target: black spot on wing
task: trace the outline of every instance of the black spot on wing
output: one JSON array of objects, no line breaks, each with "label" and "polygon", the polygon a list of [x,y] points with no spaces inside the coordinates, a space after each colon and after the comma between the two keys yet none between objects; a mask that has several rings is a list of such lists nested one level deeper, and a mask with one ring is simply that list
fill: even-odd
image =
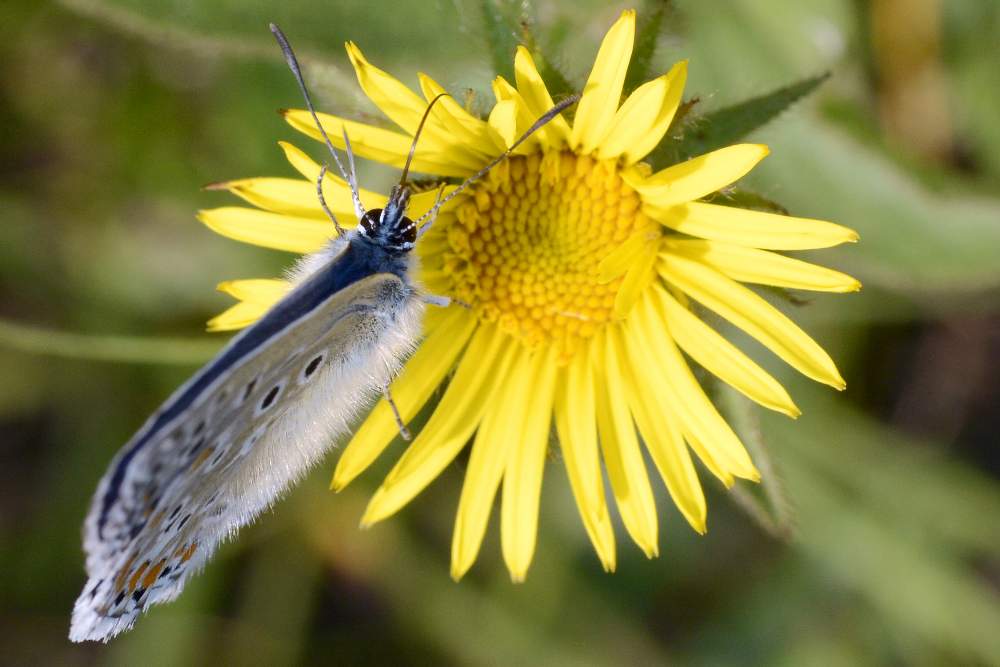
[{"label": "black spot on wing", "polygon": [[323,360],[324,356],[322,354],[315,357],[308,363],[303,372],[304,378],[309,378],[319,367]]},{"label": "black spot on wing", "polygon": [[260,411],[265,411],[273,405],[281,390],[281,385],[274,385],[265,396],[260,405]]},{"label": "black spot on wing", "polygon": [[244,402],[249,399],[253,392],[255,388],[257,380],[258,379],[254,378],[246,385],[243,392],[241,401]]}]

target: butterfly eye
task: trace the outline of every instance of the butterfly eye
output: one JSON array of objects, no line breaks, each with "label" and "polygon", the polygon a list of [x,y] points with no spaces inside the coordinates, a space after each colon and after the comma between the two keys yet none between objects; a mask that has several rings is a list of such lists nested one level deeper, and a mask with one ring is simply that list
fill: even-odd
[{"label": "butterfly eye", "polygon": [[371,209],[363,216],[359,223],[359,229],[363,235],[370,239],[376,239],[381,222],[382,209]]}]

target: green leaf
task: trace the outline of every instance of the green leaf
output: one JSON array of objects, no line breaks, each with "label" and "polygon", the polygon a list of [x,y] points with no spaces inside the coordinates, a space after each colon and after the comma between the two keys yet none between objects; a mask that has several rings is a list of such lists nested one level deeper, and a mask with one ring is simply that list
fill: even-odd
[{"label": "green leaf", "polygon": [[550,93],[557,101],[566,96],[579,92],[570,81],[545,55],[538,47],[531,49],[537,68]]},{"label": "green leaf", "polygon": [[569,80],[547,55],[556,51],[569,34],[569,25],[565,23],[558,24],[546,34],[544,41],[547,48],[543,49],[535,38],[530,21],[525,17],[522,27],[522,35],[525,46],[531,53],[536,66],[549,91],[555,99],[578,92]]},{"label": "green leaf", "polygon": [[514,81],[513,59],[516,49],[519,44],[517,21],[513,18],[517,11],[516,3],[506,0],[481,0],[480,5],[483,25],[492,64],[495,74],[502,76],[510,82]]},{"label": "green leaf", "polygon": [[[557,98],[574,92],[573,86],[563,74],[553,64],[540,47],[534,35],[534,20],[531,14],[530,3],[518,3],[511,0],[481,0],[484,25],[494,71],[510,82],[514,83],[514,58],[517,47],[522,44],[527,48],[532,55],[537,69],[552,95]],[[565,23],[563,27],[557,26],[555,39],[546,39],[546,44],[551,48],[562,39],[558,34],[564,30]]]},{"label": "green leaf", "polygon": [[661,31],[664,17],[670,7],[670,0],[652,0],[645,3],[645,10],[640,13],[636,33],[632,57],[628,70],[624,86],[624,94],[628,95],[640,85],[651,78],[651,65]]},{"label": "green leaf", "polygon": [[682,159],[706,153],[738,142],[755,130],[766,124],[799,100],[811,93],[831,75],[827,72],[778,89],[771,92],[704,115],[691,121],[676,150]]}]

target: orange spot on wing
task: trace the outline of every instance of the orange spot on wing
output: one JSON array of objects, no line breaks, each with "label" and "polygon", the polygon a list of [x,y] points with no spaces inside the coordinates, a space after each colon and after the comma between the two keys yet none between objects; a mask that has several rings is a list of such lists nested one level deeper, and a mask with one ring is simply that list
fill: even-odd
[{"label": "orange spot on wing", "polygon": [[125,581],[131,568],[131,566],[135,559],[135,555],[133,555],[119,571],[115,579],[115,590],[119,590],[124,587]]},{"label": "orange spot on wing", "polygon": [[129,580],[128,585],[128,590],[131,591],[135,590],[141,577],[143,573],[148,567],[150,563],[146,561],[138,568]]},{"label": "orange spot on wing", "polygon": [[154,515],[152,519],[148,522],[147,529],[150,530],[154,530],[161,522],[164,517],[165,513],[161,510]]},{"label": "orange spot on wing", "polygon": [[142,587],[148,589],[153,585],[166,564],[166,559],[161,559],[145,576],[142,581]]},{"label": "orange spot on wing", "polygon": [[191,466],[191,472],[195,471],[205,462],[213,451],[213,447],[209,447],[204,449],[192,463]]}]

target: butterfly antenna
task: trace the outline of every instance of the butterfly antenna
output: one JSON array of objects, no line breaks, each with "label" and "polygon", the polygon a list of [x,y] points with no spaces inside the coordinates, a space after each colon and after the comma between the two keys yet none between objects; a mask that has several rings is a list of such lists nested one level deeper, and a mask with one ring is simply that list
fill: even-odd
[{"label": "butterfly antenna", "polygon": [[316,188],[318,199],[322,209],[334,224],[338,237],[344,237],[345,231],[330,208],[328,206],[323,193],[323,182],[328,169],[328,165],[323,164],[317,177]]},{"label": "butterfly antenna", "polygon": [[415,133],[409,151],[402,173],[399,184],[401,186],[405,184],[415,151],[418,139],[435,103],[443,97],[450,96],[448,92],[442,92],[433,98],[426,108]]},{"label": "butterfly antenna", "polygon": [[339,170],[345,181],[351,180],[343,166],[339,157],[322,124],[319,119],[304,81],[298,61],[285,35],[276,24],[272,23],[269,26],[281,49],[286,61],[296,80],[308,109],[332,156]]},{"label": "butterfly antenna", "polygon": [[580,99],[580,95],[574,94],[561,101],[536,120],[510,147],[475,174],[467,179],[445,197],[438,200],[431,209],[417,220],[418,224],[429,218],[427,222],[420,226],[418,233],[418,238],[428,230],[436,218],[437,213],[442,207],[472,184],[485,175],[498,164],[509,157],[516,148],[535,132],[549,122],[559,114]]},{"label": "butterfly antenna", "polygon": [[358,188],[354,155],[345,124],[342,128],[345,145],[345,150],[348,160],[349,175],[347,179],[351,191],[355,213],[359,221],[365,216],[365,210],[360,198],[360,192]]}]

